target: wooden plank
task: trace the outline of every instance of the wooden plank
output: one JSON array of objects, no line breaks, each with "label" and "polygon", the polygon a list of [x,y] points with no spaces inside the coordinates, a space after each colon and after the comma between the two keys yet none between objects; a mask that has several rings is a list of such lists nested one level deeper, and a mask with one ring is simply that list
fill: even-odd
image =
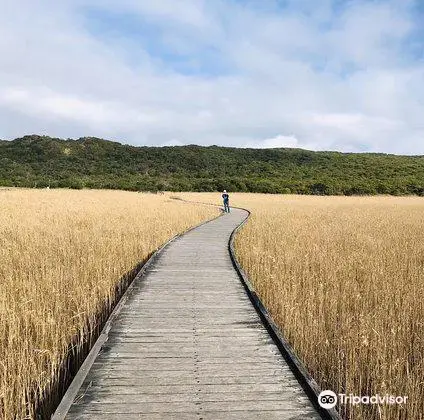
[{"label": "wooden plank", "polygon": [[[105,392],[117,395],[133,394],[136,395],[145,395],[164,394],[168,395],[183,394],[190,395],[201,391],[205,393],[225,394],[226,393],[235,394],[233,393],[242,394],[260,392],[277,392],[282,390],[283,386],[281,383],[272,383],[266,384],[260,383],[238,384],[216,385],[211,384],[195,385],[171,385],[155,386],[140,384],[136,386],[116,385],[117,384],[108,385],[103,382],[99,386],[92,383],[85,384],[80,390],[79,395],[83,395],[89,392],[101,394]],[[296,384],[295,378],[292,384]]]},{"label": "wooden plank", "polygon": [[[303,402],[299,403],[294,399],[290,396],[284,400],[274,400],[268,401],[264,400],[246,401],[192,401],[146,402],[124,403],[120,402],[116,403],[109,403],[102,401],[92,401],[83,408],[84,412],[91,413],[118,413],[122,414],[133,413],[164,413],[171,412],[175,413],[191,411],[196,409],[204,411],[223,411],[227,412],[236,411],[245,411],[254,410],[258,411],[281,410],[293,411],[298,410],[302,411],[301,406]],[[78,412],[80,408],[75,404],[75,411]]]},{"label": "wooden plank", "polygon": [[139,359],[136,365],[129,366],[127,360],[110,360],[102,362],[97,361],[92,365],[96,368],[113,369],[130,370],[156,371],[164,369],[171,370],[179,370],[185,366],[196,366],[198,370],[209,369],[216,371],[219,369],[227,372],[231,370],[241,370],[245,372],[250,372],[258,370],[267,369],[282,370],[290,372],[290,369],[286,366],[280,365],[274,361],[267,358],[265,362],[253,362],[233,361],[232,359],[220,360],[215,359],[213,360],[201,360],[193,362],[193,358],[188,358],[184,359],[180,359],[178,365],[167,359],[156,359],[153,367],[150,360]]},{"label": "wooden plank", "polygon": [[224,371],[210,369],[209,371],[199,369],[195,370],[193,366],[189,369],[184,366],[179,370],[172,370],[162,369],[146,371],[144,370],[135,370],[103,369],[92,377],[97,380],[104,378],[111,379],[116,378],[120,379],[122,378],[145,379],[146,383],[149,381],[153,382],[158,379],[166,375],[167,379],[173,378],[181,380],[189,380],[198,376],[199,380],[206,381],[209,379],[216,378],[238,377],[241,375],[251,378],[260,378],[264,376],[280,379],[285,378],[284,374],[288,372],[283,369],[264,369],[263,372],[257,371],[247,371],[235,370],[226,372]]},{"label": "wooden plank", "polygon": [[137,387],[145,385],[148,386],[158,386],[199,385],[214,385],[219,386],[234,385],[277,384],[282,386],[286,385],[291,388],[294,382],[297,384],[296,379],[292,376],[285,376],[281,375],[275,376],[247,376],[246,373],[242,375],[221,377],[205,376],[199,376],[197,379],[193,377],[181,378],[174,378],[166,376],[162,376],[155,378],[136,378],[132,377],[126,378],[108,378],[106,377],[99,379],[94,374],[90,376],[89,383],[85,382],[85,388],[91,383],[97,386],[132,386]]},{"label": "wooden plank", "polygon": [[[181,344],[194,341],[194,337],[192,335],[172,334],[167,335],[141,335],[137,336],[137,335],[132,336],[128,335],[124,337],[121,335],[109,336],[108,343],[162,343],[166,340],[170,343]],[[259,336],[256,334],[249,335],[245,334],[242,336],[237,337],[231,336],[221,336],[217,334],[213,336],[204,336],[200,335],[197,337],[197,341],[203,343],[214,343],[219,345],[221,343],[244,343],[248,344],[257,343],[271,344],[274,342],[266,335]]]},{"label": "wooden plank", "polygon": [[152,394],[142,393],[138,394],[130,393],[116,393],[112,390],[108,391],[98,391],[97,389],[86,391],[76,403],[80,405],[89,403],[94,404],[133,404],[156,403],[189,402],[197,402],[201,401],[210,402],[254,402],[259,400],[264,401],[280,401],[282,396],[290,397],[294,394],[287,392],[284,394],[281,389],[270,392],[257,392],[259,391],[241,393],[237,394],[220,392],[216,393],[205,393],[200,391],[196,391],[191,394],[184,393],[166,394]]}]

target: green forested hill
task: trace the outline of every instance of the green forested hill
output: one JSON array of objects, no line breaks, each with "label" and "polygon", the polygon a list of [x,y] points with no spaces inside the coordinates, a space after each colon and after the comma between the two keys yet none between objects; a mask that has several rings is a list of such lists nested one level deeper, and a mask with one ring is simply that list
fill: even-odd
[{"label": "green forested hill", "polygon": [[298,149],[243,149],[212,146],[208,147],[195,146],[167,147],[135,147],[94,138],[83,138],[76,140],[64,140],[33,135],[10,141],[0,141],[0,185],[7,186],[93,188],[110,188],[136,190],[210,191],[221,190],[278,193],[324,194],[413,194],[424,195],[424,156],[401,156],[378,154],[349,154],[334,152],[315,152]]}]

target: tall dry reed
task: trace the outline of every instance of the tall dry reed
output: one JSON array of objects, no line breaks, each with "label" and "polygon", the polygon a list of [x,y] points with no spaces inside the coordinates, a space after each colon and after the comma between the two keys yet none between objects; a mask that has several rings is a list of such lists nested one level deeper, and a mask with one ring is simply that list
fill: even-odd
[{"label": "tall dry reed", "polygon": [[71,343],[78,349],[99,326],[99,319],[103,317],[115,300],[116,286],[120,278],[170,237],[217,214],[217,210],[211,207],[190,205],[170,199],[167,195],[142,194],[112,191],[20,190],[0,190],[0,418],[7,420],[35,417],[35,403],[54,390],[61,364],[66,357]]}]

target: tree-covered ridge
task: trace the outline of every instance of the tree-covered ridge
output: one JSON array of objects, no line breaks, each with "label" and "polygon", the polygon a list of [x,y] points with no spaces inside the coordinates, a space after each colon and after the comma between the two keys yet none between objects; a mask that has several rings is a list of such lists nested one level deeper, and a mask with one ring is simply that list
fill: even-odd
[{"label": "tree-covered ridge", "polygon": [[73,140],[65,140],[33,135],[10,141],[0,141],[0,185],[7,186],[41,187],[106,188],[137,190],[206,191],[222,190],[277,193],[324,194],[413,194],[424,195],[424,156],[403,156],[362,153],[316,152],[299,149],[246,149],[212,146],[136,147],[90,137]]}]

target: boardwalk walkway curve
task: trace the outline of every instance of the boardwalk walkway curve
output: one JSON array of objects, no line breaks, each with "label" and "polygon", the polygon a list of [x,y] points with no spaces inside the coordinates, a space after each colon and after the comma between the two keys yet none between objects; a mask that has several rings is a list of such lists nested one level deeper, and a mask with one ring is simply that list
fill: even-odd
[{"label": "boardwalk walkway curve", "polygon": [[321,418],[313,406],[261,320],[235,270],[228,249],[229,237],[248,215],[242,208],[233,211],[198,227],[168,243],[136,279],[116,309],[110,321],[78,374],[52,419],[105,419],[182,419],[255,419],[304,420]]}]

